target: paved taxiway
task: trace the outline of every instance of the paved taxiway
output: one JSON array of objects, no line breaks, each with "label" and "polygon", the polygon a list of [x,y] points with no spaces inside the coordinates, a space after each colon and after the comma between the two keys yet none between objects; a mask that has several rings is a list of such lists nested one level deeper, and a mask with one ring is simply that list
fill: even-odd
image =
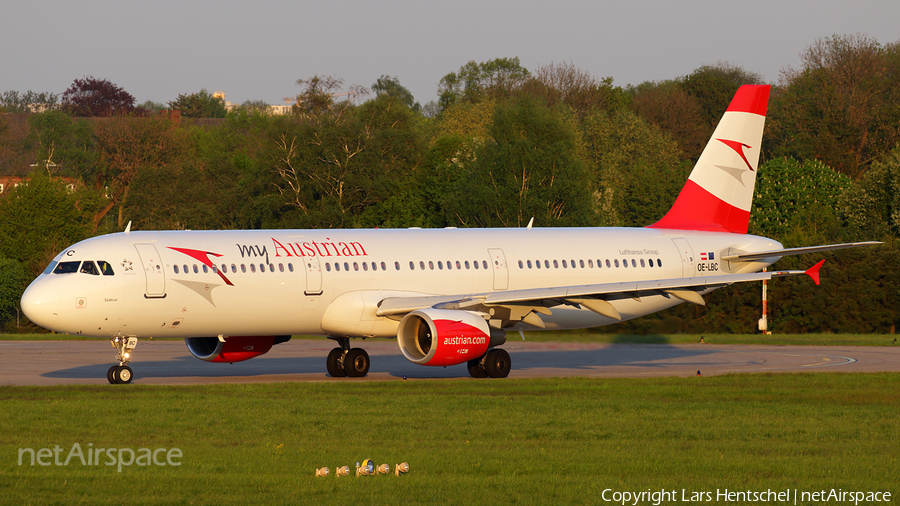
[{"label": "paved taxiway", "polygon": [[[690,344],[658,344],[646,345],[534,342],[511,339],[505,346],[514,362],[510,378],[559,377],[634,377],[679,376],[716,375],[729,373],[826,371],[831,372],[900,372],[900,347],[776,346]],[[194,384],[305,381],[352,381],[433,378],[469,378],[464,365],[441,368],[416,366],[401,355],[395,340],[353,340],[351,345],[365,348],[372,359],[369,375],[362,379],[333,379],[325,374],[325,357],[335,343],[324,338],[320,340],[295,340],[276,346],[266,355],[242,363],[220,364],[203,362],[190,355],[183,341],[139,341],[131,365],[135,374],[134,384]],[[107,340],[91,341],[0,341],[0,385],[24,385],[108,384],[105,371],[114,363],[115,351]]]}]

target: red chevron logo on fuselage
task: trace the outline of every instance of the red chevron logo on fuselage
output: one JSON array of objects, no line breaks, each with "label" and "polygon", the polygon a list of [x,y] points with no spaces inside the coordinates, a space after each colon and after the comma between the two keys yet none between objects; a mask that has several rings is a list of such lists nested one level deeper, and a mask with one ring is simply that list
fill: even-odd
[{"label": "red chevron logo on fuselage", "polygon": [[232,282],[230,282],[224,274],[221,269],[217,268],[210,259],[209,255],[216,257],[220,257],[224,255],[215,253],[198,250],[184,248],[170,247],[168,248],[184,254],[198,261],[210,268],[221,277],[228,286],[234,286]]}]

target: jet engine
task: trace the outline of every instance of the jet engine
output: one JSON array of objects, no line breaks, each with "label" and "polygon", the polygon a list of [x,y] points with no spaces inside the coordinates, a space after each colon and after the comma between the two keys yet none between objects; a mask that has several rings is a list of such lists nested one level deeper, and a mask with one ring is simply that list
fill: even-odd
[{"label": "jet engine", "polygon": [[231,363],[243,361],[259,356],[268,352],[274,344],[279,344],[290,340],[290,336],[229,336],[222,340],[217,337],[205,337],[185,338],[186,346],[195,357],[208,362],[224,362]]},{"label": "jet engine", "polygon": [[407,359],[418,365],[446,366],[459,364],[482,357],[490,347],[502,345],[506,340],[504,331],[491,328],[482,316],[476,313],[459,310],[424,309],[414,311],[406,315],[400,322],[397,336],[400,350]]}]

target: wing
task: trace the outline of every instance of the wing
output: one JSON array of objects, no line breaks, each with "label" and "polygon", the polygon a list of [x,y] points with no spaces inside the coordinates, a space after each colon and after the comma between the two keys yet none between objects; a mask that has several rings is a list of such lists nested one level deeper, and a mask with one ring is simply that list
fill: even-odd
[{"label": "wing", "polygon": [[653,295],[661,295],[705,306],[701,292],[719,288],[735,283],[768,280],[774,278],[807,274],[819,285],[819,270],[824,262],[823,260],[807,270],[792,270],[687,278],[682,278],[558,287],[552,287],[505,291],[465,295],[408,297],[386,298],[380,304],[376,312],[377,316],[394,317],[401,316],[413,311],[426,308],[463,310],[490,315],[499,307],[510,311],[510,320],[519,320],[540,328],[545,328],[539,314],[550,315],[552,307],[563,305],[585,308],[612,319],[621,320],[621,316],[610,301],[629,298],[638,300]]}]

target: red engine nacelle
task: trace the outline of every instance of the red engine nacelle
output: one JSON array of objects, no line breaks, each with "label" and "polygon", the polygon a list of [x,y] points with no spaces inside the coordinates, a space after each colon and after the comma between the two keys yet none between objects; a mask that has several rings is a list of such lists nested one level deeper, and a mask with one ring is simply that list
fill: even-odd
[{"label": "red engine nacelle", "polygon": [[475,313],[458,310],[425,309],[411,312],[402,319],[399,325],[397,337],[400,350],[407,359],[419,365],[444,366],[460,364],[481,357],[491,347],[505,343],[505,333],[501,330],[491,329],[483,317]]},{"label": "red engine nacelle", "polygon": [[279,344],[290,340],[290,336],[231,336],[225,338],[224,342],[216,337],[185,338],[186,346],[194,356],[202,360],[210,362],[224,362],[231,363],[243,361],[259,356],[268,352],[274,344]]}]

